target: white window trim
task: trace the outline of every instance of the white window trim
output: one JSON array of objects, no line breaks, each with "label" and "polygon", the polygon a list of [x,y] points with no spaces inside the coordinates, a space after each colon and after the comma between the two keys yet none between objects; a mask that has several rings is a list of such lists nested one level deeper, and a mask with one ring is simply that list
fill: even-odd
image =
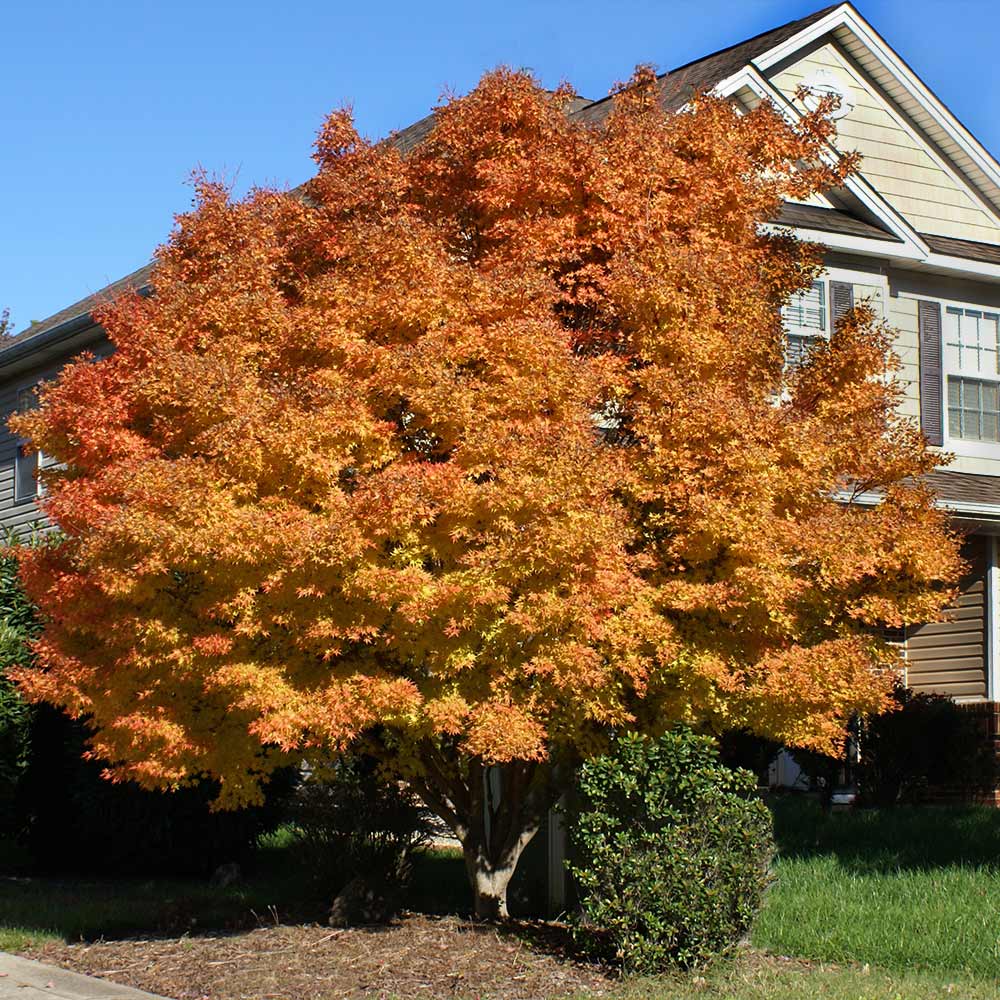
[{"label": "white window trim", "polygon": [[[13,475],[12,492],[14,505],[24,505],[36,502],[44,496],[45,492],[43,484],[39,477],[39,473],[49,465],[47,457],[40,449],[36,450],[37,458],[34,475],[35,489],[30,495],[18,495],[18,488],[17,464],[20,458],[21,450],[27,442],[26,438],[14,437],[15,449],[14,462],[12,470]],[[15,405],[14,413],[25,412],[20,409],[21,396],[27,390],[38,389],[43,383],[46,378],[36,378],[16,386],[14,391]]]},{"label": "white window trim", "polygon": [[863,286],[877,289],[881,301],[878,307],[882,319],[889,321],[889,286],[887,274],[852,269],[838,266],[828,266],[823,269],[816,279],[825,283],[826,331],[805,330],[801,333],[791,325],[785,325],[786,334],[821,336],[828,340],[834,325],[833,315],[832,288],[833,283],[846,283],[852,285],[856,290],[855,305],[860,305],[866,301],[866,297],[857,295],[857,286]]},{"label": "white window trim", "polygon": [[1000,369],[995,379],[990,377],[983,378],[981,373],[971,373],[965,374],[951,369],[948,364],[946,323],[949,309],[957,309],[977,311],[1000,315],[1000,306],[992,306],[949,299],[938,299],[941,309],[941,338],[942,360],[941,372],[942,382],[941,389],[943,436],[943,450],[961,457],[986,458],[1000,459],[1000,442],[990,442],[978,441],[952,436],[950,430],[948,383],[949,376],[964,377],[973,380],[994,382],[1000,387]]}]

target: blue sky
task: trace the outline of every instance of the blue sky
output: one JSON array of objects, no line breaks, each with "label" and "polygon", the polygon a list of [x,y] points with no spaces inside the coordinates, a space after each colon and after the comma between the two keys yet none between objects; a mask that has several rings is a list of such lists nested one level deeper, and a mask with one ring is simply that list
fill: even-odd
[{"label": "blue sky", "polygon": [[[523,0],[403,2],[215,0],[48,0],[44,3],[4,3],[0,20],[0,280],[0,308],[8,304],[17,329],[39,320],[142,265],[190,200],[187,177],[197,165],[237,180],[237,191],[253,184],[295,185],[311,175],[311,140],[326,111],[351,102],[361,131],[379,137],[424,115],[445,88],[467,91],[485,70],[501,63],[532,69],[547,86],[567,79],[585,97],[601,97],[639,61],[668,69],[823,7],[825,0]],[[1000,4],[993,0],[857,0],[861,11],[994,155],[1000,153]]]}]

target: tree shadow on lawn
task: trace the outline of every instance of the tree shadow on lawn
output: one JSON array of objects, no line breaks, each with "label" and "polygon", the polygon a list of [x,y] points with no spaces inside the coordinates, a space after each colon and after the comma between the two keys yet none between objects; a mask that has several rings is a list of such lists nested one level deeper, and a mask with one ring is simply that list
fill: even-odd
[{"label": "tree shadow on lawn", "polygon": [[804,859],[833,855],[844,869],[857,874],[875,874],[955,868],[1000,870],[1000,809],[971,806],[900,806],[889,809],[856,809],[844,812],[824,813],[815,801],[794,796],[782,796],[771,802],[780,857]]},{"label": "tree shadow on lawn", "polygon": [[[237,883],[222,888],[202,879],[107,878],[83,875],[43,876],[28,873],[23,865],[5,866],[6,874],[0,872],[0,936],[21,933],[25,938],[55,936],[71,943],[143,937],[149,939],[239,933],[264,927],[325,924],[329,907],[337,888],[326,884],[300,862],[292,848],[259,850]],[[471,900],[462,857],[452,851],[431,850],[417,857],[411,882],[403,901],[404,909],[432,916],[469,916]]]}]

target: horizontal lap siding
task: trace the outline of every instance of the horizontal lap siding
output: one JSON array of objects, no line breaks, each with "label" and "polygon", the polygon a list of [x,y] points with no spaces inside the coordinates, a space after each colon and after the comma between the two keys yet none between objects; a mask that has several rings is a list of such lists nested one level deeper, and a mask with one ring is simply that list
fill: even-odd
[{"label": "horizontal lap siding", "polygon": [[916,691],[940,693],[960,698],[985,698],[987,694],[987,621],[985,601],[986,546],[987,540],[980,536],[973,536],[967,541],[964,554],[971,565],[970,574],[960,583],[960,594],[955,604],[946,614],[946,620],[909,628],[906,643],[907,683]]},{"label": "horizontal lap siding", "polygon": [[16,502],[14,495],[14,474],[15,456],[19,441],[10,431],[7,424],[8,419],[16,411],[18,394],[21,389],[52,378],[57,374],[60,366],[49,366],[23,375],[0,387],[0,531],[7,532],[13,530],[23,534],[35,526],[44,524],[41,512],[33,501]]}]

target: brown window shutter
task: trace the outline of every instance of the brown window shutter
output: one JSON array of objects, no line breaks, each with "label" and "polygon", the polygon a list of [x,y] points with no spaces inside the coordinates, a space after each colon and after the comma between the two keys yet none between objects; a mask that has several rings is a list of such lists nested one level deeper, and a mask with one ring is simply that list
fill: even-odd
[{"label": "brown window shutter", "polygon": [[920,414],[921,428],[930,445],[943,446],[942,358],[941,307],[939,302],[920,300],[918,304],[920,394]]},{"label": "brown window shutter", "polygon": [[831,282],[830,286],[832,325],[834,329],[841,318],[853,308],[854,302],[853,284],[846,282]]}]

